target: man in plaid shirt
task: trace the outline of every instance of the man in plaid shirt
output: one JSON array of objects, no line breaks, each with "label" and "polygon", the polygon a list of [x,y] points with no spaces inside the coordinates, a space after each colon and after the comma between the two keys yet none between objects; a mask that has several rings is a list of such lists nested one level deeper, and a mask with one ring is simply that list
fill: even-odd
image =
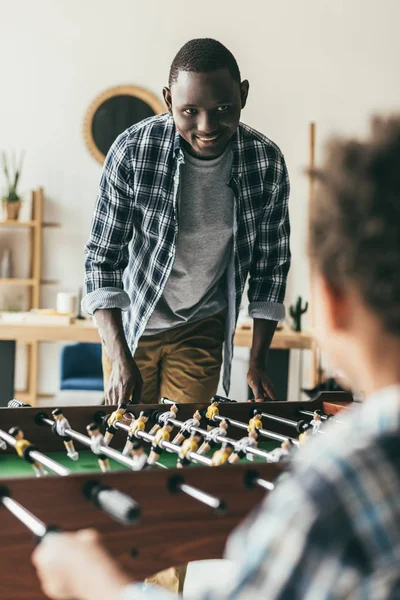
[{"label": "man in plaid shirt", "polygon": [[107,403],[118,403],[141,398],[145,403],[157,402],[162,395],[179,402],[205,401],[215,394],[219,380],[224,342],[224,388],[229,389],[234,333],[246,280],[249,274],[249,311],[255,322],[248,380],[257,401],[275,395],[265,371],[269,347],[278,321],[285,317],[283,303],[290,260],[288,203],[289,181],[283,156],[278,147],[266,137],[238,121],[248,95],[248,81],[241,81],[236,59],[221,43],[208,39],[189,41],[180,51],[171,66],[169,86],[163,90],[168,113],[138,123],[119,136],[106,158],[90,236],[86,249],[86,273],[87,295],[82,303],[88,314],[94,314],[105,348],[104,369],[110,376],[106,394]]}]

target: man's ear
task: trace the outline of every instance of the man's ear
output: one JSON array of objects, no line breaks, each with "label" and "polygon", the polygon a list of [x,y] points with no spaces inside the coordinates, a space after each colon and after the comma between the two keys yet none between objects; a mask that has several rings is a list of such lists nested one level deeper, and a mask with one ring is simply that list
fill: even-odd
[{"label": "man's ear", "polygon": [[169,114],[172,115],[172,101],[171,92],[169,88],[168,87],[164,87],[163,90],[163,94],[164,100],[168,110]]},{"label": "man's ear", "polygon": [[247,80],[243,80],[240,85],[241,105],[241,109],[243,109],[244,108],[246,104],[249,91],[249,81]]}]

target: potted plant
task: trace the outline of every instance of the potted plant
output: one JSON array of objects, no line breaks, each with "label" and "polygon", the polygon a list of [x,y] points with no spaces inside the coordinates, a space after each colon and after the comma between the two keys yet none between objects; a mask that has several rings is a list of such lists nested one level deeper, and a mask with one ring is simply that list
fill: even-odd
[{"label": "potted plant", "polygon": [[2,198],[4,220],[17,220],[21,206],[21,198],[19,195],[17,190],[23,162],[23,157],[22,154],[18,162],[14,154],[9,161],[4,151],[2,154],[2,161],[3,171],[6,181],[6,191]]}]

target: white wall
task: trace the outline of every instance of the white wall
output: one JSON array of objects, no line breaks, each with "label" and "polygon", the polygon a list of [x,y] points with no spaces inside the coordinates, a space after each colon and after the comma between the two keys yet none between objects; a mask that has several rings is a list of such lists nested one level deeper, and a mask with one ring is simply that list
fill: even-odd
[{"label": "white wall", "polygon": [[[111,86],[121,84],[139,84],[159,94],[167,79],[169,65],[178,48],[191,37],[213,36],[227,45],[237,57],[243,76],[250,80],[251,92],[243,120],[268,135],[281,146],[286,156],[292,180],[291,210],[293,263],[287,297],[289,303],[299,294],[307,297],[308,289],[305,256],[305,228],[307,204],[307,183],[301,172],[308,160],[308,121],[316,120],[318,128],[318,154],[321,138],[334,131],[357,134],[365,130],[367,117],[373,112],[398,109],[400,97],[399,57],[400,41],[398,30],[400,7],[398,0],[278,0],[216,1],[171,0],[167,2],[134,0],[0,0],[0,38],[1,74],[0,112],[0,149],[25,149],[26,157],[22,185],[25,190],[43,184],[46,192],[46,219],[60,221],[63,229],[45,232],[44,278],[60,278],[60,285],[43,289],[44,306],[54,305],[56,291],[76,291],[83,279],[83,247],[87,237],[101,168],[89,154],[83,142],[82,121],[87,107],[97,94]],[[45,348],[46,360],[42,360],[42,392],[55,390],[58,379],[58,358],[53,346],[51,351]]]}]

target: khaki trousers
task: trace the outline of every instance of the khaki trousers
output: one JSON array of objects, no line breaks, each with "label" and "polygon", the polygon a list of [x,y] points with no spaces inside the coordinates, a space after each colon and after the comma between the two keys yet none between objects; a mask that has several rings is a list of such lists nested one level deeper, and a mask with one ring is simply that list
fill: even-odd
[{"label": "khaki trousers", "polygon": [[[146,404],[158,403],[161,397],[167,397],[172,400],[184,403],[207,402],[217,391],[221,367],[226,313],[224,312],[194,323],[175,328],[153,336],[142,336],[134,357],[143,379],[142,402]],[[182,593],[187,569],[187,564],[177,567],[171,567],[146,579],[146,583],[159,585],[175,593]],[[112,367],[104,347],[102,357],[104,385],[106,391]]]}]

